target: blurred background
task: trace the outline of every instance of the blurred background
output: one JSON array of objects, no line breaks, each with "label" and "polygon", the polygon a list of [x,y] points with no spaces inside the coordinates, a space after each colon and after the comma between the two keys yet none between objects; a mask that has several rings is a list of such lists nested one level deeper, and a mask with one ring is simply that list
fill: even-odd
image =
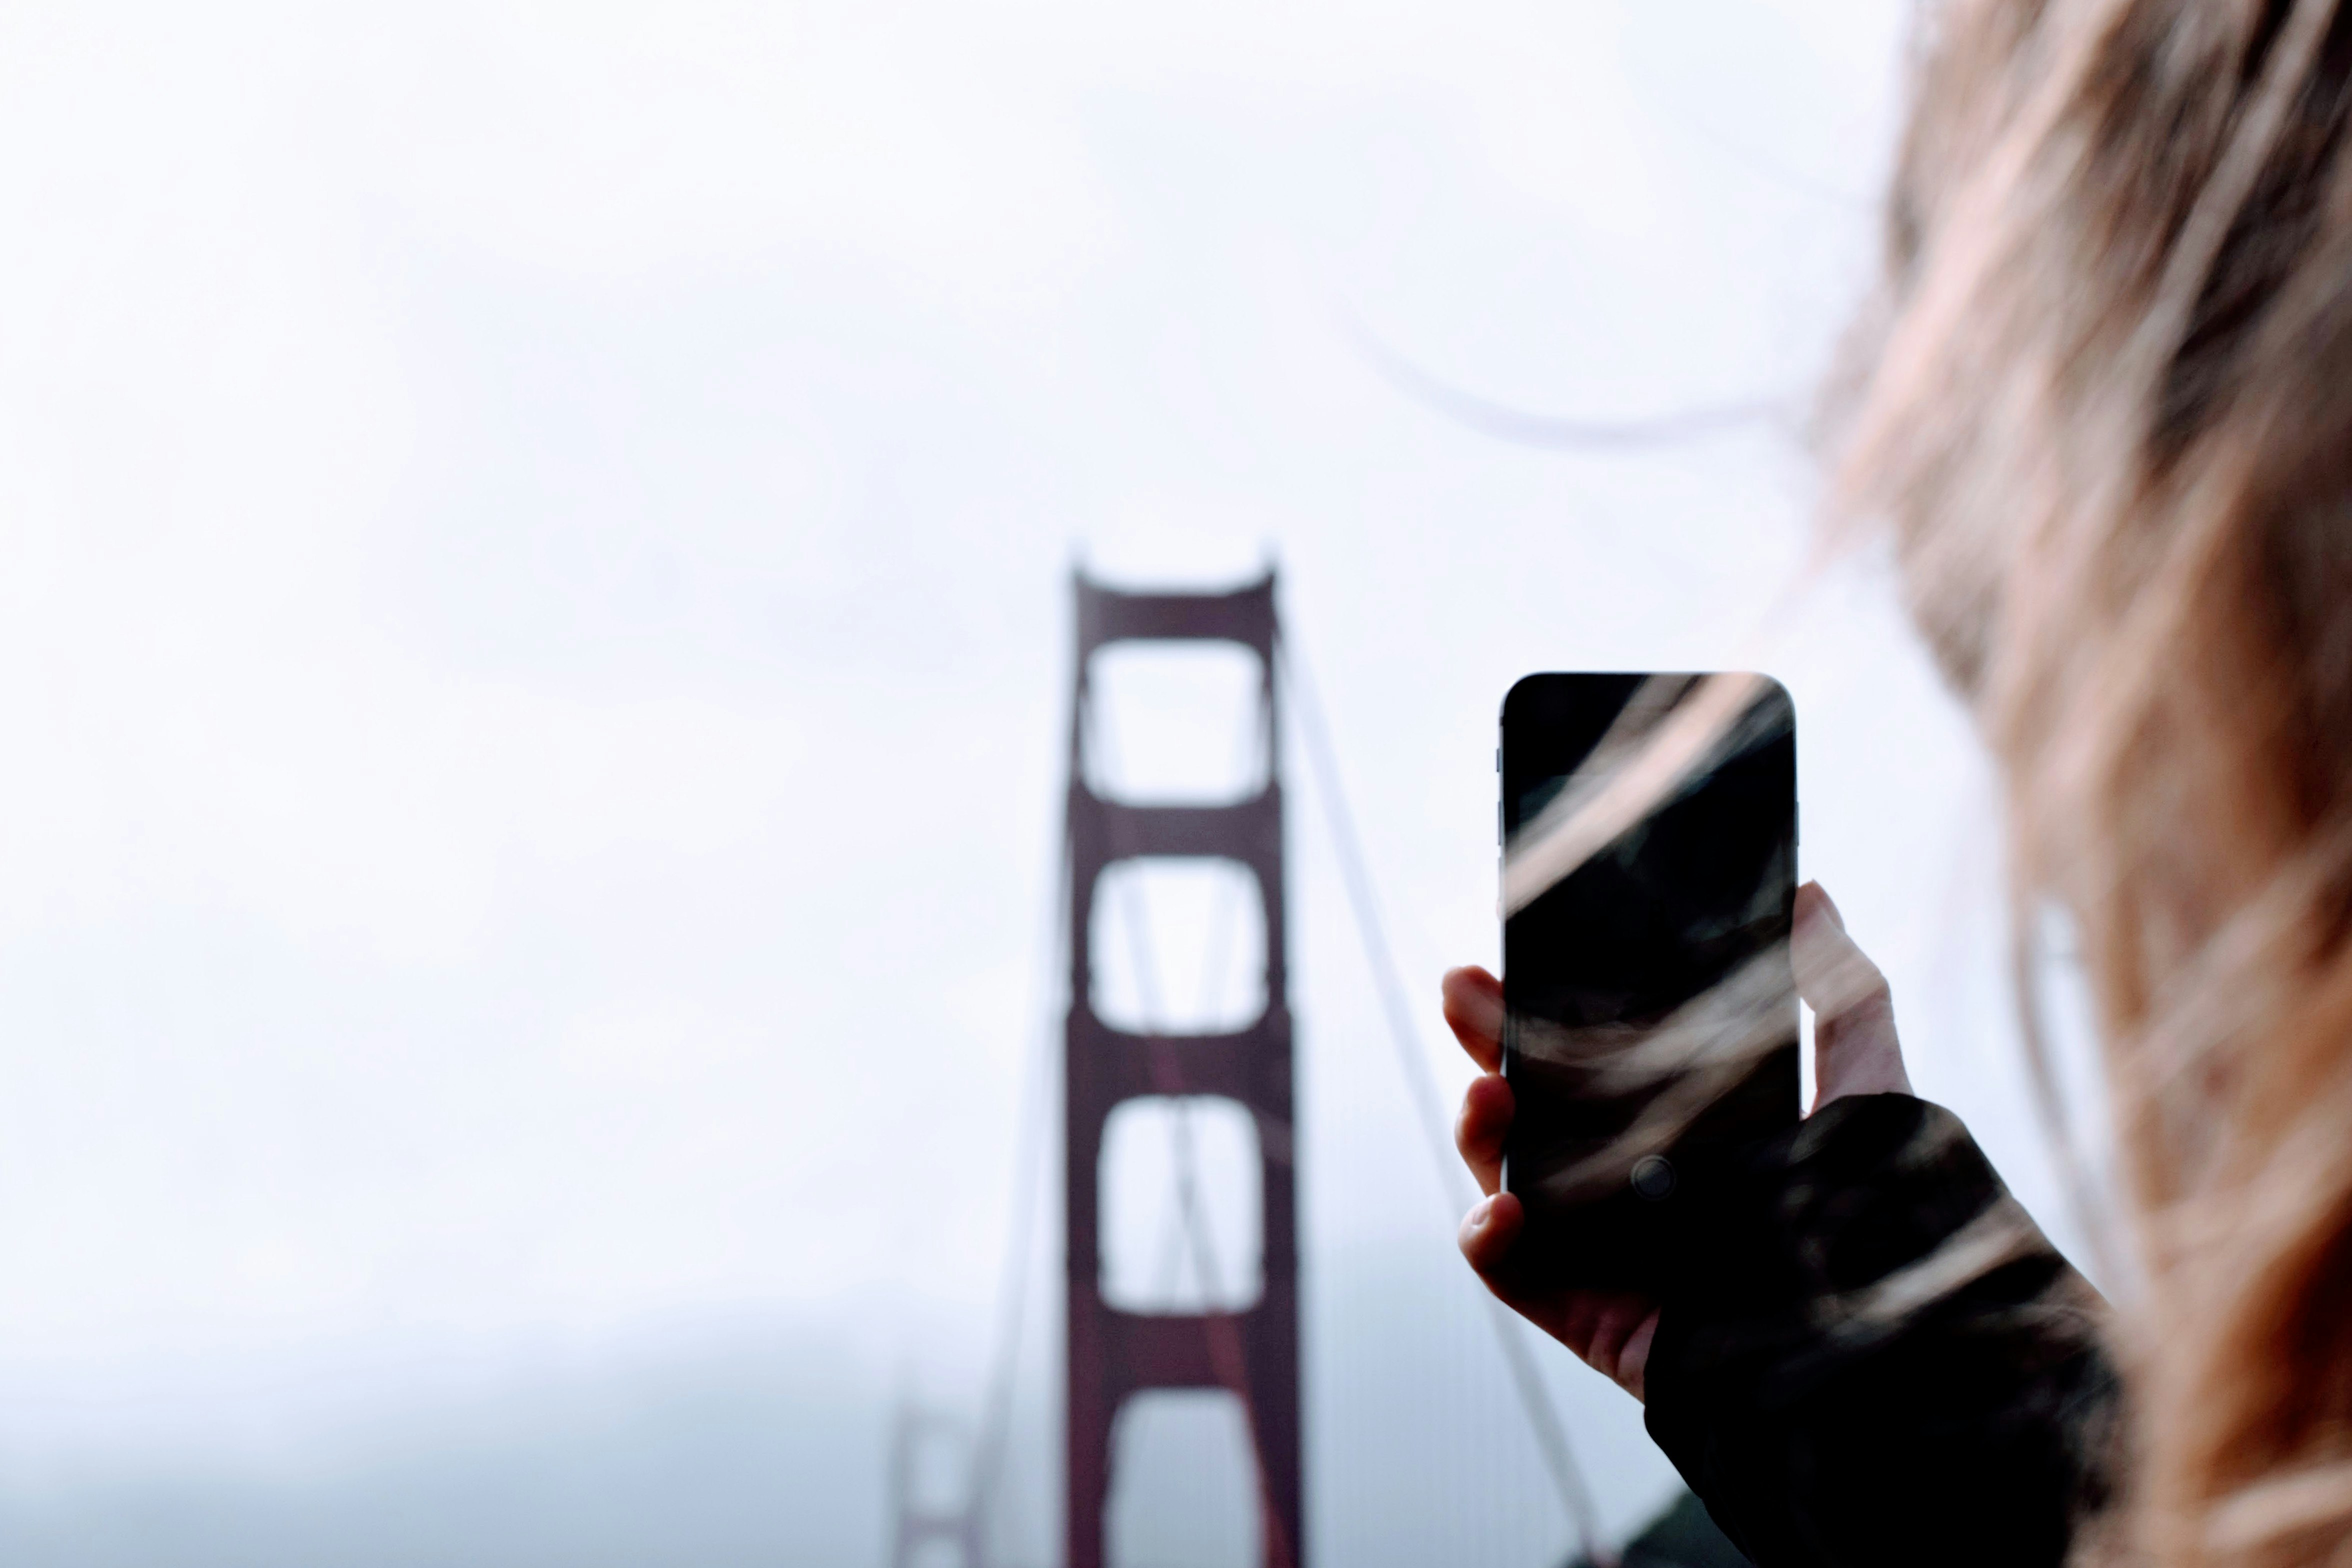
[{"label": "blurred background", "polygon": [[[883,1564],[891,1548],[890,1448],[904,1410],[977,1421],[1013,1279],[1027,1279],[992,1560],[1027,1568],[1059,1561],[1058,1174],[1023,1127],[1050,1129],[1072,566],[1124,585],[1227,585],[1277,564],[1286,634],[1313,676],[1432,1071],[1452,1097],[1469,1074],[1435,1013],[1441,970],[1495,958],[1495,708],[1531,668],[1767,668],[1798,702],[1806,860],[1892,978],[1919,1089],[1959,1110],[2053,1236],[2074,1239],[2009,1021],[1997,805],[1976,743],[1906,627],[1879,559],[1812,560],[1806,419],[1874,260],[1875,202],[1897,123],[1907,7],[1895,0],[1574,0],[1545,5],[649,4],[140,6],[52,1],[0,10],[0,1558],[35,1564]],[[1553,1566],[1576,1545],[1500,1362],[1350,922],[1326,816],[1286,723],[1310,1562]],[[1184,1396],[1125,1429],[1112,1538],[1129,1568],[1208,1568],[1248,1552],[1248,1479],[1215,1401]],[[1674,1489],[1633,1404],[1549,1343],[1537,1354],[1609,1531],[1622,1537]],[[1184,768],[1234,753],[1213,702],[1145,670],[1121,700],[1122,766]],[[1162,934],[1205,949],[1213,890],[1172,887]],[[1641,439],[1582,441],[1573,421],[1633,422]]]}]

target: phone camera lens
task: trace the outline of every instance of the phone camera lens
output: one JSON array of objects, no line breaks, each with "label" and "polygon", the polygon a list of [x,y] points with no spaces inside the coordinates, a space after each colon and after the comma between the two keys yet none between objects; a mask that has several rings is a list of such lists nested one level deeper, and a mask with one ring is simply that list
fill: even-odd
[{"label": "phone camera lens", "polygon": [[1677,1174],[1672,1163],[1663,1156],[1650,1155],[1637,1161],[1631,1169],[1630,1179],[1634,1192],[1645,1200],[1659,1201],[1671,1195],[1677,1185]]}]

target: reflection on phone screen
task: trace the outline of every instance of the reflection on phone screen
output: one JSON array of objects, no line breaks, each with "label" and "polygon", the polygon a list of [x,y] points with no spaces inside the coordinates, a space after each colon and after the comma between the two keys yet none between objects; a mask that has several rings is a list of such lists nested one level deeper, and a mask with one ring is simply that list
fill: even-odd
[{"label": "reflection on phone screen", "polygon": [[1785,690],[1760,676],[1538,675],[1515,687],[1504,709],[1503,785],[1507,846],[1505,948],[1507,1066],[1517,1104],[1507,1156],[1507,1184],[1528,1206],[1531,1239],[1562,1272],[1597,1283],[1635,1284],[1656,1276],[1692,1184],[1710,1179],[1729,1145],[1784,1127],[1796,1114],[1796,1007],[1787,953],[1797,849],[1793,712]]}]

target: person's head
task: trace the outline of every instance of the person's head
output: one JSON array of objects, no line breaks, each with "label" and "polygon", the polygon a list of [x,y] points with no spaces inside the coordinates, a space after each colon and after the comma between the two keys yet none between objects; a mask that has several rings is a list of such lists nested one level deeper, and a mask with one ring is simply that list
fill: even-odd
[{"label": "person's head", "polygon": [[2352,1536],[2352,0],[1952,0],[1922,14],[1915,104],[1889,203],[1885,279],[1837,401],[1833,516],[1889,530],[1915,616],[2003,766],[2021,910],[2052,900],[2072,914],[2100,1013],[2126,1189],[2147,1285],[2124,1323],[2137,1452],[2121,1522],[2167,1561],[2309,1562]]}]

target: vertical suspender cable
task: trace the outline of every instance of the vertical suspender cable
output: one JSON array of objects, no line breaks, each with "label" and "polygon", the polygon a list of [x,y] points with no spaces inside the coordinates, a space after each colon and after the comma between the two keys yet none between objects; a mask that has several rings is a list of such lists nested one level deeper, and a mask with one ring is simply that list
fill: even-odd
[{"label": "vertical suspender cable", "polygon": [[[1294,638],[1285,634],[1277,646],[1281,673],[1292,695],[1364,952],[1444,1197],[1457,1209],[1475,1199],[1462,1184],[1467,1176],[1452,1149],[1440,1094],[1425,1057],[1379,913],[1377,900],[1342,793],[1335,752],[1315,690]],[[1586,1556],[1597,1563],[1609,1561],[1592,1497],[1575,1459],[1569,1437],[1517,1319],[1499,1300],[1487,1297],[1498,1344],[1542,1456]]]},{"label": "vertical suspender cable", "polygon": [[1001,1283],[997,1333],[970,1483],[969,1507],[976,1517],[974,1535],[983,1558],[990,1552],[990,1528],[994,1521],[1009,1440],[1037,1210],[1043,1206],[1044,1131],[1059,985],[1056,963],[1068,917],[1069,856],[1065,834],[1048,893],[1045,953],[1016,1125],[1013,1179],[1004,1277]]}]

